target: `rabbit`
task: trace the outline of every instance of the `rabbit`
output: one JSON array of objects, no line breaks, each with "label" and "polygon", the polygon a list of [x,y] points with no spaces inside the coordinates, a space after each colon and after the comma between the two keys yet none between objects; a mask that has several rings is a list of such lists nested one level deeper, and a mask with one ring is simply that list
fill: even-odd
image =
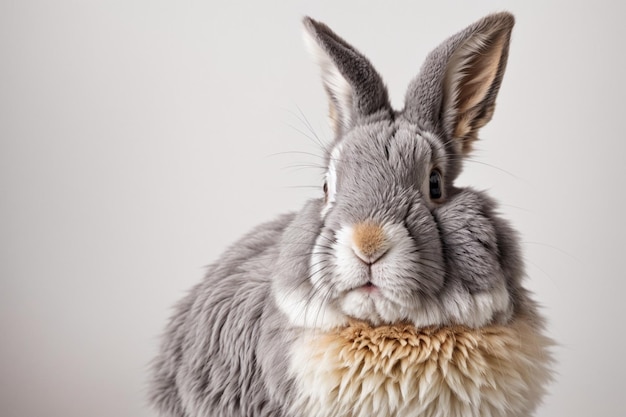
[{"label": "rabbit", "polygon": [[523,286],[523,265],[516,231],[497,213],[496,203],[483,192],[454,186],[465,156],[470,152],[481,127],[491,119],[506,66],[514,17],[505,12],[486,16],[450,38],[432,51],[408,88],[403,111],[391,109],[385,84],[368,59],[324,24],[307,17],[303,19],[305,41],[319,65],[330,108],[330,119],[334,140],[326,150],[326,176],[318,197],[305,203],[300,211],[283,215],[250,231],[209,267],[205,277],[176,307],[151,370],[150,401],[163,417],[297,416],[301,417],[364,416],[528,416],[538,407],[551,379],[551,340],[545,334],[545,324],[531,295]]}]

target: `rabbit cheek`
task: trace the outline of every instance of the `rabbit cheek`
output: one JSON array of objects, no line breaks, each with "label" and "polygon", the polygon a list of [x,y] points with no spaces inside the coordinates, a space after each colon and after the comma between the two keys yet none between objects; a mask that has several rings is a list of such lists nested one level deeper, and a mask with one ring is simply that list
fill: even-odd
[{"label": "rabbit cheek", "polygon": [[495,320],[503,322],[510,317],[512,310],[507,284],[507,278],[502,265],[498,230],[490,200],[482,194],[465,189],[446,207],[442,207],[437,214],[443,242],[446,248],[446,264],[449,269],[446,290],[442,295],[443,307],[451,321],[473,327],[479,327]]},{"label": "rabbit cheek", "polygon": [[490,211],[488,200],[483,199],[481,195],[470,191],[464,191],[450,205],[439,212],[438,216],[443,240],[447,249],[447,263],[450,268],[463,282],[465,287],[473,293],[488,291],[495,287],[505,279],[500,263],[500,255],[498,245],[498,235]]}]

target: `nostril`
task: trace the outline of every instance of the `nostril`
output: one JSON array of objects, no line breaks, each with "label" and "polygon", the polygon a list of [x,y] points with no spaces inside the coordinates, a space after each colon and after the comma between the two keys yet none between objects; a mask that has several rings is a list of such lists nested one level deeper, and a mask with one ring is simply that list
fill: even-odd
[{"label": "nostril", "polygon": [[375,263],[382,258],[382,257],[388,250],[382,248],[378,251],[373,253],[367,254],[362,251],[357,247],[353,247],[352,249],[357,258],[364,263],[369,266]]},{"label": "nostril", "polygon": [[357,258],[362,262],[369,266],[372,262],[370,261],[368,256],[362,253],[358,248],[354,247],[353,246],[352,250],[356,257]]}]

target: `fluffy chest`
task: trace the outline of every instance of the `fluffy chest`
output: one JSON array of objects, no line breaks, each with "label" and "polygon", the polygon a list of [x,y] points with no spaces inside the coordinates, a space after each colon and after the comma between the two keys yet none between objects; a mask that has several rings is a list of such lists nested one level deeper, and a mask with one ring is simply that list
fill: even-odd
[{"label": "fluffy chest", "polygon": [[304,336],[295,344],[291,353],[291,372],[296,381],[298,396],[292,407],[294,415],[317,417],[345,416],[358,417],[383,416],[387,417],[448,416],[521,416],[530,414],[538,403],[549,378],[548,365],[551,359],[547,350],[550,341],[524,319],[518,318],[507,326],[492,326],[480,329],[461,328],[417,329],[409,325],[387,326],[373,328],[363,323],[353,323],[348,327],[328,333],[311,333]]}]

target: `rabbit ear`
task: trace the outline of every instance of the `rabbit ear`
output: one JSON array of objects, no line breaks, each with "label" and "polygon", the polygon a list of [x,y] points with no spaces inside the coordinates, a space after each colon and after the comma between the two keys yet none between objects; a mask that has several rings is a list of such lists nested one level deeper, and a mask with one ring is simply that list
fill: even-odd
[{"label": "rabbit ear", "polygon": [[324,86],[329,98],[329,106],[331,123],[336,139],[340,137],[353,126],[360,119],[381,111],[391,113],[387,91],[380,76],[366,58],[324,24],[305,16],[303,20],[305,42],[317,61],[321,69]]},{"label": "rabbit ear", "polygon": [[514,22],[513,16],[507,12],[488,16],[448,39],[429,55],[420,73],[410,85],[407,93],[404,113],[406,118],[425,128],[434,130],[441,133],[454,144],[455,152],[470,152],[472,143],[477,137],[478,130],[490,120],[494,111],[496,98],[506,66],[510,37]]}]

